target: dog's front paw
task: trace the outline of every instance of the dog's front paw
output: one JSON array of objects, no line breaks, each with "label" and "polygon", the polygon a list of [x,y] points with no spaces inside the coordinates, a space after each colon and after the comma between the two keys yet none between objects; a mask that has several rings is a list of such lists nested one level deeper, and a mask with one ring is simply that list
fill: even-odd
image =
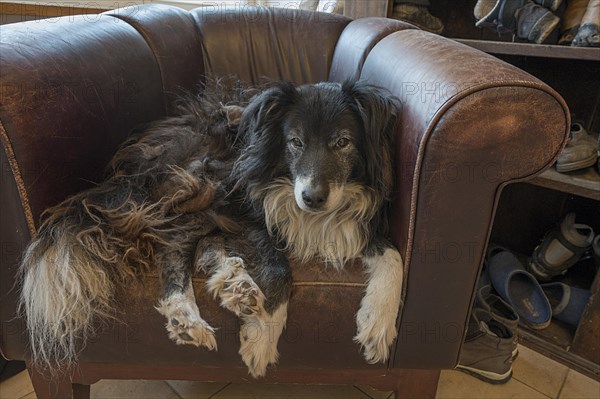
[{"label": "dog's front paw", "polygon": [[239,352],[251,375],[255,378],[265,376],[268,365],[276,363],[278,359],[277,342],[273,337],[269,337],[268,327],[259,322],[251,322],[243,324],[240,331],[240,348]]},{"label": "dog's front paw", "polygon": [[397,308],[392,310],[389,306],[387,311],[380,309],[375,309],[369,305],[369,300],[364,300],[356,316],[357,324],[357,334],[354,338],[355,342],[361,345],[365,359],[368,363],[373,364],[387,361],[390,351],[390,347],[397,334],[396,324]]},{"label": "dog's front paw", "polygon": [[265,375],[269,365],[277,363],[279,355],[277,348],[278,342],[286,323],[287,315],[287,303],[282,304],[270,315],[264,312],[262,317],[257,317],[247,318],[240,328],[240,341],[241,343],[239,352],[243,361],[247,366],[250,374],[255,378],[261,377]]},{"label": "dog's front paw", "polygon": [[250,276],[245,270],[243,260],[237,257],[230,257],[225,260],[223,265],[213,274],[207,283],[208,288],[214,297],[220,296],[221,302],[221,306],[233,312],[239,317],[245,318],[254,316],[260,317],[264,311],[264,307],[265,296]]},{"label": "dog's front paw", "polygon": [[172,297],[167,300],[161,300],[158,307],[156,309],[167,318],[166,330],[167,329],[169,338],[179,345],[185,344],[194,345],[198,347],[203,346],[210,350],[216,350],[217,346],[214,329],[204,320],[200,316],[199,310],[195,302],[191,302],[183,298]]}]

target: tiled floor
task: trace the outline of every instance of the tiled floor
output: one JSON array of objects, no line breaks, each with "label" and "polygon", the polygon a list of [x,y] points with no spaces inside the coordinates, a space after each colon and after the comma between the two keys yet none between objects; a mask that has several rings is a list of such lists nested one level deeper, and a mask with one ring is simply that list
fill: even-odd
[{"label": "tiled floor", "polygon": [[[468,375],[455,371],[443,371],[438,386],[437,398],[442,399],[486,399],[490,398],[541,399],[600,399],[600,383],[584,376],[562,365],[524,347],[520,346],[520,355],[513,365],[513,379],[504,385],[490,385]],[[176,381],[129,381],[105,380],[94,384],[91,389],[91,398],[114,399],[209,399],[243,399],[248,398],[269,399],[273,398],[298,399],[385,399],[390,397],[392,393],[376,391],[364,386],[326,386],[204,383]],[[23,372],[0,384],[0,399],[36,399],[27,372]]]}]

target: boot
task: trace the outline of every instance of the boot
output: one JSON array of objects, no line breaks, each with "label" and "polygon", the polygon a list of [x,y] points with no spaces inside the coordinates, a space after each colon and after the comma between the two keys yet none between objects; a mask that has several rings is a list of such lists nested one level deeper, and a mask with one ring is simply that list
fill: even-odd
[{"label": "boot", "polygon": [[487,27],[497,31],[499,33],[509,33],[516,34],[518,38],[537,43],[541,43],[547,39],[550,34],[558,24],[560,19],[547,9],[537,4],[530,0],[478,0],[474,10],[474,16],[479,19],[476,23],[476,27]]},{"label": "boot", "polygon": [[487,312],[490,316],[509,328],[513,336],[512,352],[511,350],[513,362],[518,356],[518,351],[517,347],[518,341],[518,329],[519,317],[510,304],[509,304],[496,294],[491,285],[486,285],[478,289],[476,296],[475,308],[481,309]]},{"label": "boot", "polygon": [[572,46],[587,47],[600,47],[600,31],[599,27],[600,23],[600,0],[590,0],[585,13],[582,18],[580,27],[572,42]]},{"label": "boot", "polygon": [[472,375],[486,382],[494,384],[504,384],[512,378],[512,358],[513,334],[510,329],[485,310],[474,308],[471,315],[467,335],[462,347],[457,369]]},{"label": "boot", "polygon": [[569,0],[564,15],[562,19],[561,34],[558,44],[563,45],[570,45],[575,37],[580,27],[581,21],[586,11],[589,0]]},{"label": "boot", "polygon": [[557,26],[560,21],[560,19],[547,9],[532,2],[528,2],[523,7],[518,9],[515,14],[517,21],[517,37],[532,42],[539,43],[537,44],[543,43]]}]

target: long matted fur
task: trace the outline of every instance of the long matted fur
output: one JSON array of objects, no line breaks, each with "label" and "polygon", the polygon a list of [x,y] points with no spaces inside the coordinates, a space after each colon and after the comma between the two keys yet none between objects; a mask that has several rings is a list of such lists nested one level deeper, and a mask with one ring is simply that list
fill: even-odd
[{"label": "long matted fur", "polygon": [[157,270],[169,281],[169,274],[183,274],[168,262],[183,260],[185,268],[191,268],[197,240],[215,230],[233,231],[237,225],[219,212],[227,190],[222,184],[237,157],[236,130],[241,111],[254,92],[242,87],[227,87],[217,81],[205,85],[197,98],[190,97],[182,100],[178,115],[152,124],[133,134],[122,146],[111,161],[104,181],[92,188],[69,198],[46,212],[44,221],[25,253],[21,266],[22,281],[21,310],[26,320],[33,362],[48,365],[67,365],[76,360],[78,352],[93,332],[94,322],[116,316],[113,300],[116,289],[133,285],[141,274]]}]

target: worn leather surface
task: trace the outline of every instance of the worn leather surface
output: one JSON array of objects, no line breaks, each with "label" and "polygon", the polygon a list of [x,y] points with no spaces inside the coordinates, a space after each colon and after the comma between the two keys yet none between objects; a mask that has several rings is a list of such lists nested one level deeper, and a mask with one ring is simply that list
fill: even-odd
[{"label": "worn leather surface", "polygon": [[133,27],[113,17],[103,16],[67,17],[2,26],[0,68],[2,76],[2,96],[0,100],[0,117],[6,129],[23,176],[30,200],[34,220],[38,221],[40,213],[48,207],[100,180],[105,166],[132,127],[165,114],[160,73],[151,49]]},{"label": "worn leather surface", "polygon": [[183,94],[194,89],[204,74],[201,39],[197,31],[194,21],[189,12],[177,8],[157,4],[151,7],[135,6],[109,11],[104,13],[120,19],[119,23],[131,25],[142,35],[154,54],[160,72],[165,103],[169,112],[173,111],[175,101]]},{"label": "worn leather surface", "polygon": [[[0,117],[8,133],[36,219],[43,208],[88,185],[87,180],[98,181],[102,168],[132,125],[163,116],[166,108],[165,92],[174,88],[193,89],[194,77],[203,71],[209,75],[235,74],[249,82],[260,82],[264,76],[299,83],[344,79],[355,74],[388,88],[403,101],[402,118],[397,130],[396,155],[397,188],[393,216],[394,239],[406,261],[406,305],[392,367],[427,368],[453,367],[456,362],[499,192],[503,183],[537,173],[552,161],[565,139],[569,115],[563,102],[547,86],[523,72],[481,52],[396,22],[377,19],[352,22],[343,16],[251,7],[245,15],[205,8],[192,11],[189,19],[183,11],[144,6],[136,15],[114,12],[91,24],[79,18],[69,21],[2,27],[1,87],[27,87],[0,98]],[[364,289],[364,278],[359,261],[342,274],[318,264],[293,265],[294,284],[287,329],[280,343],[280,368],[369,368],[365,363],[352,339],[356,331],[354,317]],[[204,364],[208,366],[241,367],[236,319],[204,294],[201,279],[195,280],[202,316],[219,329],[217,353],[173,344],[167,337],[162,318],[153,308],[159,295],[158,280],[150,275],[142,288],[132,288],[123,298],[121,321],[104,329],[82,354],[82,361],[104,363]],[[28,237],[15,181],[9,168],[2,180],[2,239],[22,246]],[[14,300],[1,300],[2,334],[0,346],[7,356],[21,359],[27,356],[21,321],[14,318]],[[55,86],[66,87],[69,82],[94,82],[92,101],[86,91],[65,91],[57,97],[40,95]],[[14,280],[18,251],[1,259],[0,275],[3,286]],[[118,82],[133,82],[126,91],[130,101],[115,102],[108,89]],[[203,56],[183,53],[199,45]],[[166,22],[182,23],[175,28]]]},{"label": "worn leather surface", "polygon": [[340,15],[302,10],[281,8],[253,7],[248,6],[229,9],[206,7],[202,7],[191,11],[199,29],[204,51],[204,67],[207,75],[234,75],[249,83],[263,83],[267,80],[286,80],[297,84],[324,81],[328,78],[336,43],[341,33],[351,20]]},{"label": "worn leather surface", "polygon": [[402,21],[385,18],[363,18],[352,21],[342,33],[337,43],[333,57],[332,65],[329,72],[329,80],[339,82],[358,79],[367,56],[372,49],[381,39],[390,34],[397,31],[407,29],[416,29],[414,26]]}]

